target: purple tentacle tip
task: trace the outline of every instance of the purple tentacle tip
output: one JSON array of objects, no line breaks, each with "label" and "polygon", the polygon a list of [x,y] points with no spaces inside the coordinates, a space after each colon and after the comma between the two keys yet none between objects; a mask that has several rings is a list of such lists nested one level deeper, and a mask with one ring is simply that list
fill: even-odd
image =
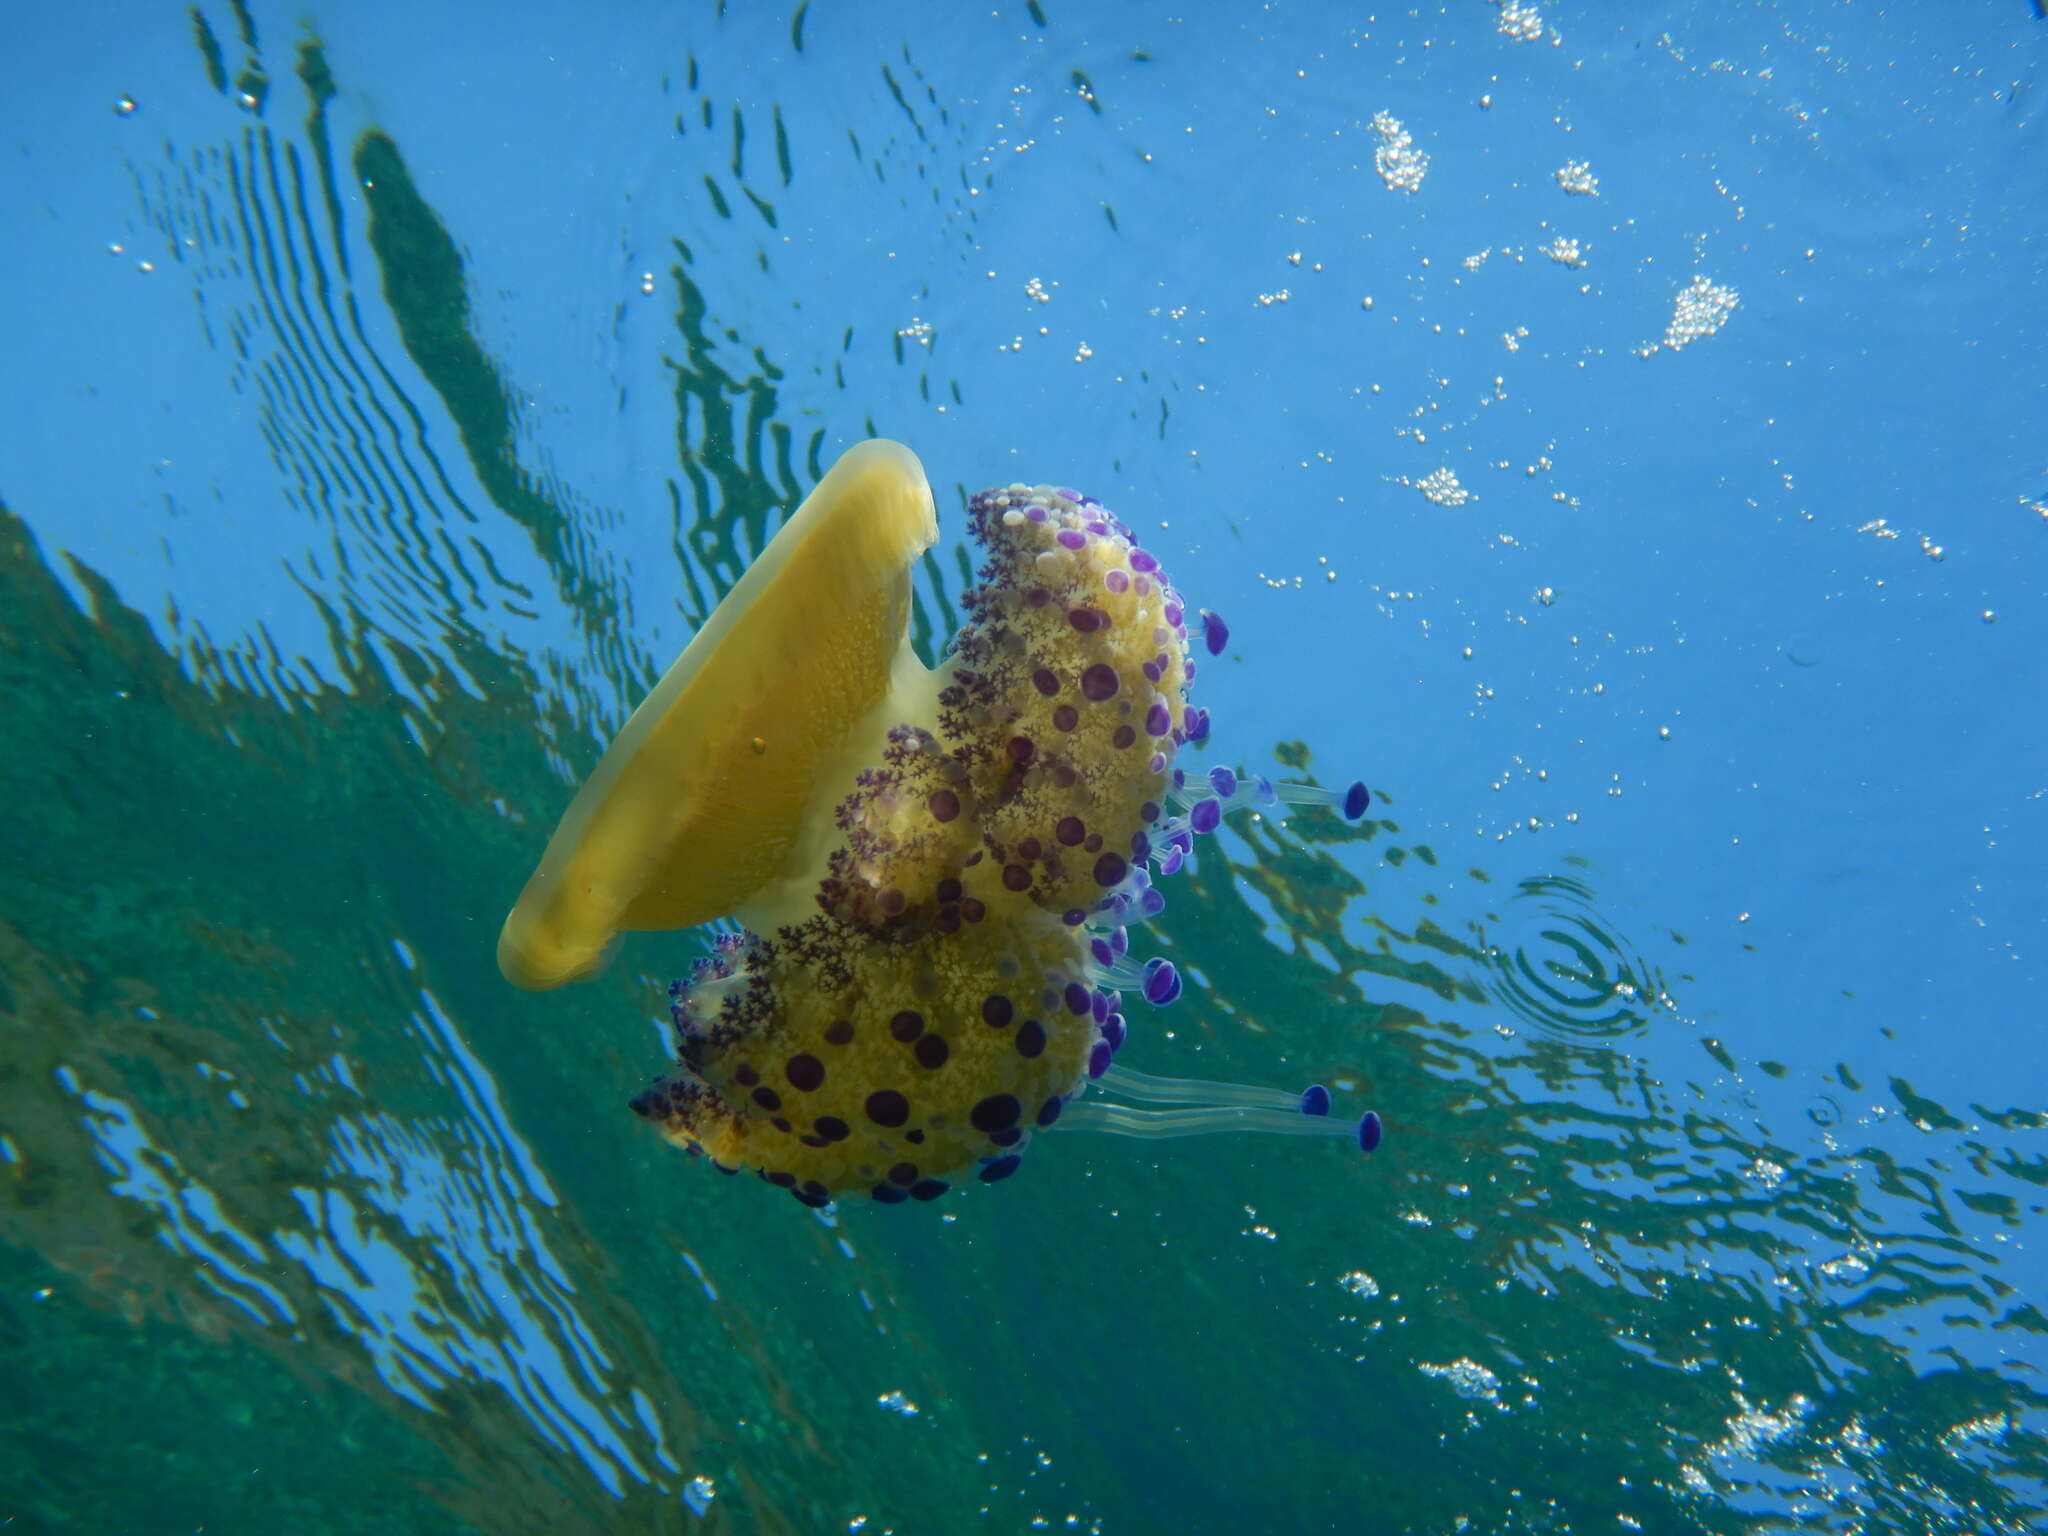
[{"label": "purple tentacle tip", "polygon": [[1374,1151],[1380,1143],[1382,1136],[1382,1126],[1380,1118],[1375,1111],[1368,1111],[1362,1118],[1358,1126],[1358,1140],[1361,1150],[1367,1153]]},{"label": "purple tentacle tip", "polygon": [[1146,963],[1143,974],[1142,993],[1148,1003],[1156,1007],[1165,1007],[1177,999],[1182,993],[1182,983],[1173,964],[1162,958],[1155,958]]},{"label": "purple tentacle tip", "polygon": [[1228,626],[1221,616],[1203,608],[1200,612],[1207,649],[1211,655],[1220,655],[1227,644],[1229,636]]},{"label": "purple tentacle tip", "polygon": [[1236,793],[1238,780],[1234,771],[1226,766],[1218,765],[1209,770],[1208,779],[1216,795],[1227,800]]},{"label": "purple tentacle tip", "polygon": [[1192,830],[1198,834],[1214,833],[1221,819],[1221,804],[1213,798],[1203,798],[1190,809],[1189,823]]},{"label": "purple tentacle tip", "polygon": [[1304,1115],[1315,1116],[1327,1116],[1331,1101],[1328,1089],[1320,1084],[1313,1084],[1301,1094],[1301,1111]]},{"label": "purple tentacle tip", "polygon": [[1357,821],[1371,804],[1370,792],[1362,781],[1355,781],[1346,791],[1342,805],[1342,813],[1348,821]]},{"label": "purple tentacle tip", "polygon": [[997,1182],[1012,1175],[1022,1162],[1020,1156],[1014,1153],[991,1159],[981,1169],[979,1175],[981,1181],[987,1183]]}]

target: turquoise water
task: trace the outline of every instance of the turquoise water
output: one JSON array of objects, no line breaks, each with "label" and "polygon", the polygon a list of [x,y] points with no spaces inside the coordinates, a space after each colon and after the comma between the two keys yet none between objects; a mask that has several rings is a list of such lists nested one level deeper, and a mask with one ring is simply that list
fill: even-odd
[{"label": "turquoise water", "polygon": [[[0,1516],[17,1529],[96,1531],[2033,1531],[2048,1528],[2042,979],[2044,597],[2042,25],[2022,6],[1915,23],[1848,5],[1607,13],[1475,4],[1381,18],[1289,10],[612,8],[567,21],[464,8],[171,9],[39,18],[7,54],[9,427],[0,443],[0,670],[15,729],[0,806]],[[1110,503],[1234,637],[1196,686],[1217,722],[1207,761],[1375,787],[1369,820],[1233,821],[1144,937],[1190,978],[1186,998],[1136,1020],[1128,1061],[1158,1073],[1332,1088],[1387,1122],[1373,1157],[1295,1138],[1042,1136],[1019,1178],[924,1205],[810,1210],[663,1147],[624,1105],[667,1061],[665,983],[703,949],[695,935],[637,935],[598,981],[536,997],[507,987],[491,957],[502,915],[610,734],[837,452],[874,433],[917,448],[940,503],[912,629],[929,657],[960,622],[964,494],[1012,478],[1078,485]]]}]

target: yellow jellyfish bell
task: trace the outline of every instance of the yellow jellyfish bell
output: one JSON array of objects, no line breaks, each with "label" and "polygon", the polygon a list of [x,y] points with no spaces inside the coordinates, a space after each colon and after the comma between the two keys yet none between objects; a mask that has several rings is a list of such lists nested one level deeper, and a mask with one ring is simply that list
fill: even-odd
[{"label": "yellow jellyfish bell", "polygon": [[860,728],[875,712],[926,714],[927,674],[907,642],[912,565],[938,536],[932,495],[918,457],[900,443],[878,439],[858,444],[842,457],[766,547],[624,726],[571,804],[502,928],[497,955],[504,976],[523,989],[544,990],[593,974],[620,932],[683,929],[729,914],[745,913],[772,927],[777,908],[805,893],[779,890],[814,862],[830,816],[813,814],[821,790],[836,800],[872,732]]}]

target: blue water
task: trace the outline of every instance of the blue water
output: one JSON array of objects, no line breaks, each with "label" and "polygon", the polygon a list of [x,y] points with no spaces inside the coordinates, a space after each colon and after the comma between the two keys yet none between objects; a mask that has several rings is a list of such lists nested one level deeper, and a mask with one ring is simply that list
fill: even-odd
[{"label": "blue water", "polygon": [[[23,12],[0,53],[5,207],[0,664],[14,725],[0,812],[1,1519],[32,1530],[2036,1531],[2048,1528],[2045,953],[2048,941],[2047,25],[2030,6],[1451,6],[1395,15],[1326,6],[229,6]],[[1376,821],[1236,824],[1148,936],[1195,984],[1133,1037],[1131,1061],[1156,1073],[1331,1084],[1387,1122],[1371,1160],[1320,1142],[1043,1136],[1021,1178],[917,1208],[810,1211],[661,1147],[623,1104],[667,1060],[660,986],[702,947],[686,935],[635,938],[600,983],[531,999],[492,963],[498,922],[601,746],[825,465],[870,434],[923,457],[942,522],[915,621],[928,655],[958,620],[964,494],[1013,479],[1079,486],[1117,510],[1233,639],[1199,677],[1218,762],[1374,785]]]}]

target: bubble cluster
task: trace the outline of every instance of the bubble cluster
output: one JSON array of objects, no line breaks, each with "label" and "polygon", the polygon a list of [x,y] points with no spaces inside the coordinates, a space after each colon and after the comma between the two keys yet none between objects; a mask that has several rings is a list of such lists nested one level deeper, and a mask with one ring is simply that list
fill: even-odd
[{"label": "bubble cluster", "polygon": [[1554,174],[1559,186],[1569,195],[1599,197],[1598,180],[1591,172],[1589,162],[1573,160],[1558,168]]},{"label": "bubble cluster", "polygon": [[1375,169],[1388,189],[1409,193],[1419,191],[1427,173],[1429,158],[1427,153],[1415,147],[1412,136],[1398,119],[1383,109],[1374,114],[1371,125],[1379,140],[1374,153]]},{"label": "bubble cluster", "polygon": [[1739,304],[1739,296],[1733,288],[1716,286],[1703,273],[1695,276],[1691,284],[1676,295],[1673,314],[1664,334],[1663,345],[1672,350],[1681,350],[1692,342],[1718,332]]}]

